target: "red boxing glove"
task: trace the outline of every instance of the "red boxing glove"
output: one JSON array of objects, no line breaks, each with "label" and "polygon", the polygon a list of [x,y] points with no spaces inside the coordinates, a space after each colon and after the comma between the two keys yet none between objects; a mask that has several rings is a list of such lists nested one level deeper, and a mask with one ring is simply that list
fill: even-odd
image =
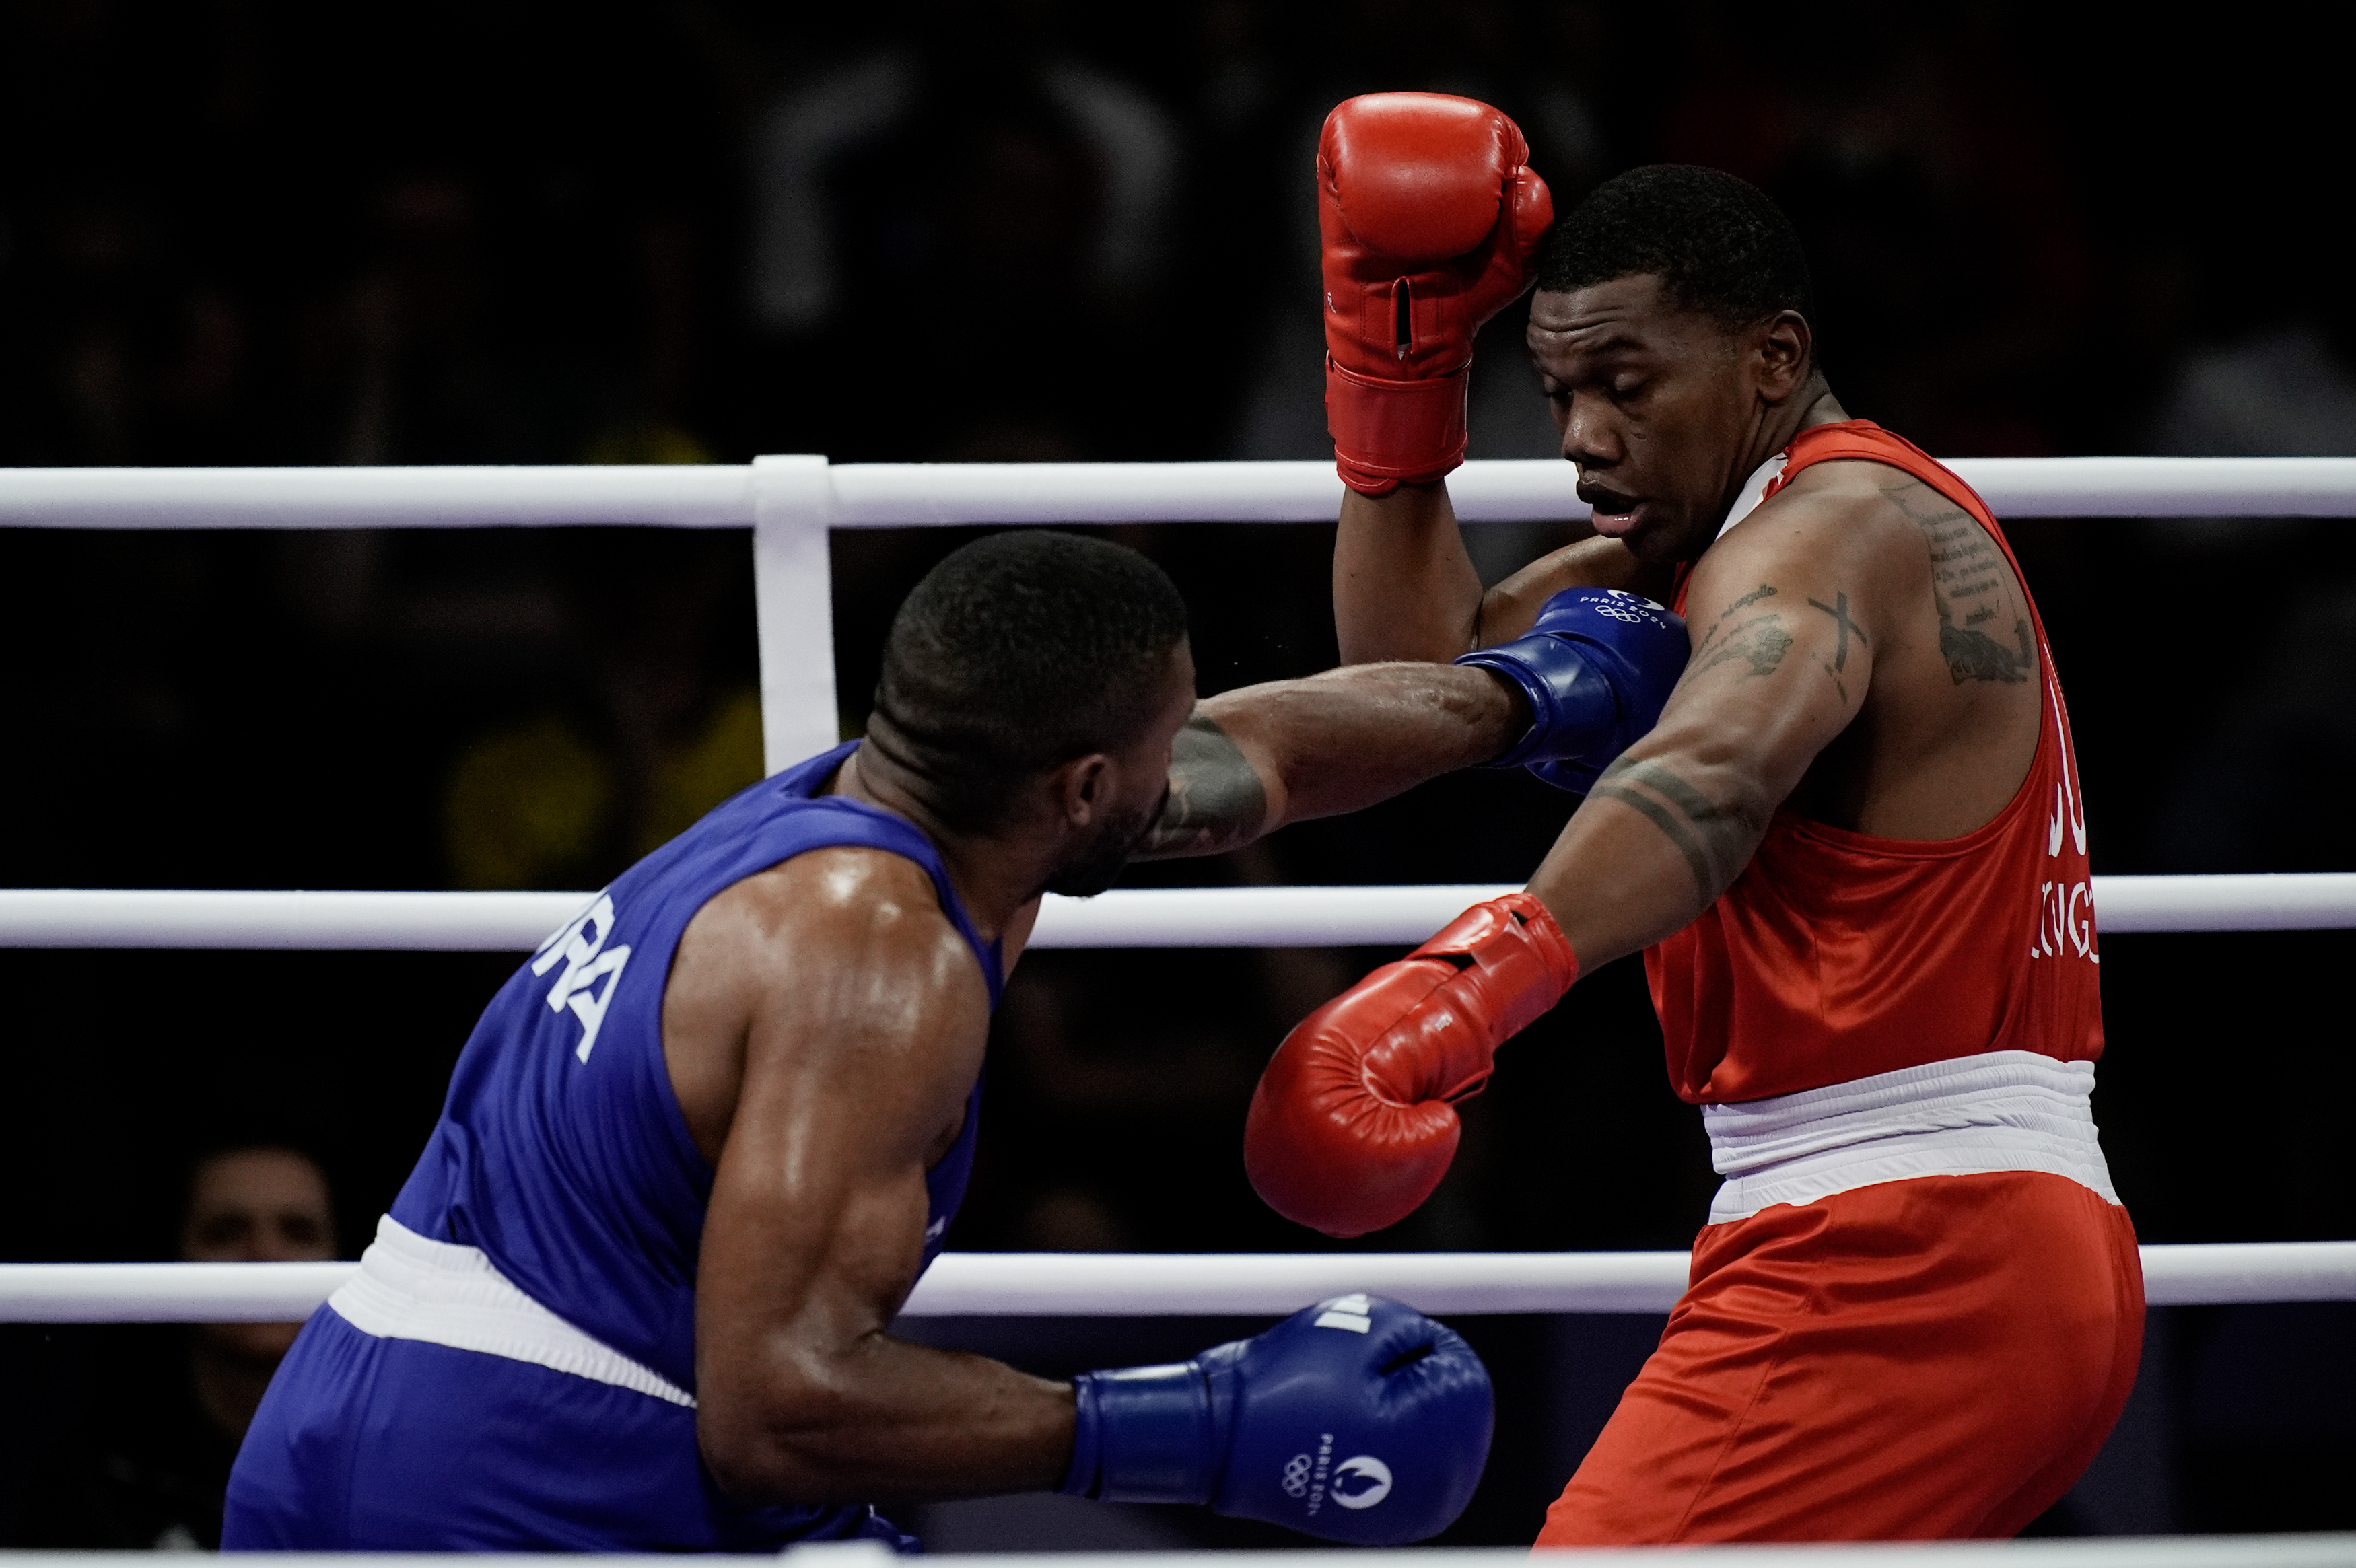
[{"label": "red boxing glove", "polygon": [[1403,481],[1436,481],[1462,463],[1466,436],[1466,400],[1473,337],[1479,327],[1529,286],[1537,249],[1554,215],[1546,184],[1526,165],[1528,145],[1511,120],[1487,104],[1450,95],[1403,92],[1355,97],[1332,111],[1322,133],[1318,166],[1328,365],[1326,405],[1341,476],[1350,487],[1378,496]]},{"label": "red boxing glove", "polygon": [[1247,1172],[1262,1199],[1286,1218],[1337,1237],[1352,1237],[1396,1223],[1421,1204],[1445,1174],[1459,1142],[1461,1124],[1451,1104],[1478,1093],[1491,1075],[1495,1048],[1552,1008],[1579,976],[1577,958],[1550,912],[1535,896],[1517,892],[1472,907],[1405,960],[1384,965],[1294,1028],[1264,1071],[1248,1114],[1244,1151]]}]

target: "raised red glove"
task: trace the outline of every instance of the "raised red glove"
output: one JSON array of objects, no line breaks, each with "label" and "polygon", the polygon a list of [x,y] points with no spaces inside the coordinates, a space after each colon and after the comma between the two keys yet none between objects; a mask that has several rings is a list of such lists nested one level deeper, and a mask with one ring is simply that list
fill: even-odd
[{"label": "raised red glove", "polygon": [[1331,112],[1321,136],[1318,169],[1328,368],[1326,404],[1339,472],[1346,484],[1369,495],[1385,495],[1403,481],[1435,481],[1462,463],[1466,437],[1466,400],[1473,336],[1480,326],[1528,287],[1537,247],[1554,215],[1545,183],[1526,166],[1527,144],[1510,118],[1483,102],[1448,95],[1404,92],[1354,97]]},{"label": "raised red glove", "polygon": [[1407,958],[1382,967],[1297,1025],[1262,1073],[1248,1115],[1244,1150],[1247,1171],[1265,1202],[1290,1220],[1340,1238],[1395,1224],[1419,1206],[1446,1174],[1462,1130],[1453,1103],[1479,1093],[1491,1074],[1495,1048],[1552,1008],[1579,976],[1577,959],[1557,923],[1539,900],[1522,892],[1473,905]]}]

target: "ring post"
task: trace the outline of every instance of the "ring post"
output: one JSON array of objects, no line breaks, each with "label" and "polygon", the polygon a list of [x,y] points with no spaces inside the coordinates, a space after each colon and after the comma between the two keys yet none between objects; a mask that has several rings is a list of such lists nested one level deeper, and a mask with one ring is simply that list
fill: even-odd
[{"label": "ring post", "polygon": [[754,565],[766,773],[772,773],[838,742],[841,729],[836,701],[829,540],[833,500],[828,462],[822,455],[757,456],[754,463]]}]

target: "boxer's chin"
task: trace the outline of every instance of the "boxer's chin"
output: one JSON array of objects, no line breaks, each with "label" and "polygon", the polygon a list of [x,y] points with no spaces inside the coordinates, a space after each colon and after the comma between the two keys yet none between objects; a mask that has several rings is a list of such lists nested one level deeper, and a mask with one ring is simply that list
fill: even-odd
[{"label": "boxer's chin", "polygon": [[1697,532],[1690,524],[1664,514],[1667,508],[1655,508],[1649,504],[1639,516],[1636,526],[1616,536],[1632,555],[1650,564],[1669,564],[1697,559],[1715,536],[1708,531]]},{"label": "boxer's chin", "polygon": [[1091,898],[1111,888],[1153,826],[1162,804],[1159,800],[1133,816],[1106,822],[1097,836],[1047,881],[1044,891],[1065,897]]}]

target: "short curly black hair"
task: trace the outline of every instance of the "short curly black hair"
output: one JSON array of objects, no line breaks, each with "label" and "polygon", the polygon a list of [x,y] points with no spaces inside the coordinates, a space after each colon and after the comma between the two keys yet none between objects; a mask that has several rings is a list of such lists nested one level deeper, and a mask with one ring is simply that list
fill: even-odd
[{"label": "short curly black hair", "polygon": [[931,805],[954,827],[977,831],[995,828],[1023,779],[1092,752],[1119,750],[1143,731],[1163,699],[1173,650],[1187,636],[1187,606],[1162,570],[1135,550],[1099,539],[1041,529],[1016,529],[986,537],[955,550],[927,573],[899,608],[887,638],[868,740],[945,787]]},{"label": "short curly black hair", "polygon": [[1673,302],[1733,328],[1745,327],[1788,309],[1813,317],[1814,299],[1805,252],[1791,221],[1764,192],[1733,175],[1698,165],[1650,165],[1628,171],[1600,186],[1550,229],[1537,274],[1539,290],[1567,293],[1628,275],[1657,274]]}]

